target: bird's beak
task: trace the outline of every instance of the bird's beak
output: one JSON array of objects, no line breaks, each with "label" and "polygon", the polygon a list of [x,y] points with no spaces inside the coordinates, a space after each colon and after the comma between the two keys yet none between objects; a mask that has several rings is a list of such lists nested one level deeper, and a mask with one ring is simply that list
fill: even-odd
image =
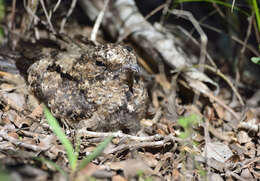
[{"label": "bird's beak", "polygon": [[135,73],[139,73],[140,72],[140,68],[138,64],[126,64],[128,65],[124,65],[122,66],[123,70],[130,70],[134,72]]}]

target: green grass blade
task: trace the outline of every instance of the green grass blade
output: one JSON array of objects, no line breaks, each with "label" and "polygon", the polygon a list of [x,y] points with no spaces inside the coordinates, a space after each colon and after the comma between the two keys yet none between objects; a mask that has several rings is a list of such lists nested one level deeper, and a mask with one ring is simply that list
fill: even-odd
[{"label": "green grass blade", "polygon": [[[227,3],[223,1],[217,0],[177,0],[173,2],[178,3],[193,2],[202,2],[211,3],[215,3],[229,8],[232,9],[232,4]],[[246,15],[246,16],[250,16],[248,13],[235,6],[234,5],[233,10],[236,10]]]},{"label": "green grass blade", "polygon": [[259,9],[257,3],[257,1],[256,0],[252,0],[253,4],[253,8],[256,15],[256,19],[258,27],[258,30],[260,34],[260,18]]},{"label": "green grass blade", "polygon": [[68,156],[69,163],[71,167],[72,171],[76,171],[75,170],[77,166],[77,154],[75,154],[73,147],[71,143],[67,138],[65,134],[59,125],[59,124],[55,118],[53,116],[49,110],[45,105],[44,108],[44,113],[49,124],[53,131],[56,135],[64,147]]},{"label": "green grass blade", "polygon": [[93,150],[93,152],[84,159],[81,162],[79,166],[79,170],[83,169],[84,167],[94,159],[99,156],[102,152],[107,146],[111,141],[113,138],[113,136],[110,136],[108,137]]}]

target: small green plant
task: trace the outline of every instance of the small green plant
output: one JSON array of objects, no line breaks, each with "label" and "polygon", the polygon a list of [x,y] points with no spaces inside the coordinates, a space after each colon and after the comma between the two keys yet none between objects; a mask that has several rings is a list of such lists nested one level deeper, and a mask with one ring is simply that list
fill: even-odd
[{"label": "small green plant", "polygon": [[[58,121],[53,116],[49,110],[45,105],[44,108],[44,114],[52,130],[58,138],[64,147],[66,151],[68,158],[71,171],[70,176],[74,176],[76,172],[81,170],[82,169],[94,159],[99,156],[106,147],[111,141],[113,137],[111,136],[107,137],[104,141],[95,148],[92,153],[85,158],[81,161],[79,163],[78,156],[78,152],[74,150],[74,149],[71,143],[64,133],[59,125]],[[52,165],[53,167],[68,179],[69,177],[67,173],[61,168],[58,165],[51,161],[41,158],[40,161],[44,162],[44,163]]]},{"label": "small green plant", "polygon": [[184,131],[180,133],[179,137],[183,139],[189,138],[192,134],[193,130],[193,126],[199,123],[200,119],[198,115],[194,114],[192,114],[192,115],[178,119],[178,121],[177,121],[180,126],[184,129]]},{"label": "small green plant", "polygon": [[11,179],[9,175],[4,171],[0,171],[0,180],[3,181],[11,181]]},{"label": "small green plant", "polygon": [[252,62],[258,65],[260,65],[260,57],[252,57],[251,60]]},{"label": "small green plant", "polygon": [[152,181],[152,178],[148,177],[146,177],[144,176],[144,172],[142,171],[138,171],[137,173],[138,177],[138,180],[142,181],[140,180],[145,181]]},{"label": "small green plant", "polygon": [[[199,162],[198,162],[193,158],[199,153],[194,148],[198,146],[198,143],[195,141],[191,139],[192,135],[194,132],[194,127],[195,127],[202,121],[201,117],[195,114],[191,114],[191,115],[178,119],[178,124],[182,127],[184,131],[181,132],[179,136],[181,138],[185,140],[182,144],[183,148],[181,151],[182,155],[185,157],[190,157],[193,161],[193,169],[198,173],[200,177],[206,180],[207,172],[207,171],[200,166]],[[183,162],[182,172],[185,173],[187,168],[186,166],[186,162]]]}]

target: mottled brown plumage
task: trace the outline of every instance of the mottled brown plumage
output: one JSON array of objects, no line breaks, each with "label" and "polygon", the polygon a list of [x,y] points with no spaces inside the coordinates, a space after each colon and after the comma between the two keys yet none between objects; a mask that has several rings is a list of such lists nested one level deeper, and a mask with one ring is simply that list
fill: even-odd
[{"label": "mottled brown plumage", "polygon": [[55,51],[44,57],[30,66],[28,70],[28,80],[31,90],[42,100],[46,103],[56,117],[69,123],[74,127],[86,127],[93,130],[104,131],[110,131],[123,130],[126,132],[135,133],[139,128],[139,120],[144,117],[145,113],[148,96],[142,79],[138,74],[139,68],[137,64],[135,55],[129,48],[119,45],[112,44],[96,45],[89,40],[84,43],[77,41],[68,46],[66,51]]}]

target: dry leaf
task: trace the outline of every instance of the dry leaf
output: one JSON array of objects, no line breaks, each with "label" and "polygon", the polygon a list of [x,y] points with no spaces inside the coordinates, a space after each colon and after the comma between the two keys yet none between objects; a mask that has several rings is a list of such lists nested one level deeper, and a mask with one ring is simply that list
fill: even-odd
[{"label": "dry leaf", "polygon": [[251,139],[248,135],[247,132],[243,131],[239,131],[237,135],[237,139],[240,144],[246,143],[251,141]]},{"label": "dry leaf", "polygon": [[[218,142],[210,142],[205,145],[205,150],[204,148],[203,156],[207,157],[209,160],[209,158],[213,158],[218,161],[223,163],[229,159],[229,158],[233,156],[233,154],[229,147],[226,145],[222,143]],[[206,150],[207,152],[204,151]]]},{"label": "dry leaf", "polygon": [[126,178],[131,178],[137,175],[140,171],[145,174],[149,175],[153,173],[153,170],[149,167],[141,160],[138,160],[130,159],[128,160],[127,160],[119,162],[114,162],[110,164],[110,168],[115,170],[119,170],[119,169],[123,170],[124,174],[125,174]]},{"label": "dry leaf", "polygon": [[114,176],[112,177],[112,181],[128,181],[126,179],[119,175]]}]

